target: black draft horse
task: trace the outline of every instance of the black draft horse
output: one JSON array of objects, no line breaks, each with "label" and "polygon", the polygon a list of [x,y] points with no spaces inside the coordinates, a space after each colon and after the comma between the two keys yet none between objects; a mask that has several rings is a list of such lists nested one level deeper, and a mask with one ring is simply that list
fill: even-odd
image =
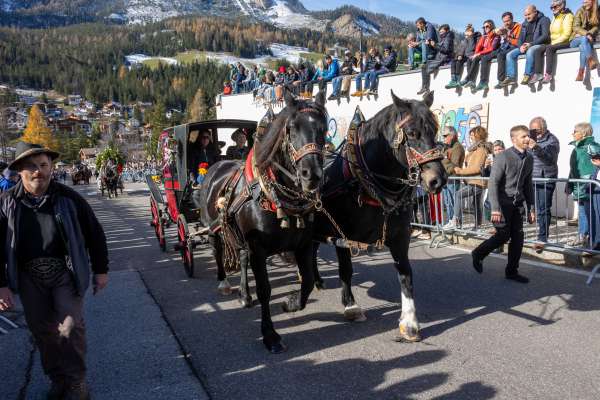
[{"label": "black draft horse", "polygon": [[[323,149],[327,127],[327,116],[325,106],[325,93],[318,93],[315,102],[298,101],[286,90],[284,109],[267,124],[263,132],[257,132],[250,160],[244,163],[237,161],[221,161],[212,166],[206,176],[199,194],[198,202],[202,205],[201,219],[204,226],[216,227],[208,237],[213,246],[221,283],[226,282],[224,264],[230,254],[240,252],[239,263],[244,264],[249,261],[256,281],[257,295],[260,302],[262,315],[261,330],[264,344],[271,353],[286,351],[280,335],[275,331],[271,317],[270,306],[271,289],[267,271],[266,260],[268,256],[288,251],[293,251],[304,279],[299,295],[289,300],[292,308],[304,308],[315,283],[310,279],[312,272],[314,206],[318,203],[316,194],[321,184],[323,173]],[[249,183],[247,174],[250,162],[255,180]],[[233,246],[226,239],[238,236],[238,246]],[[240,286],[247,290],[247,280],[244,276]]]},{"label": "black draft horse", "polygon": [[[324,171],[323,206],[338,224],[338,229],[322,214],[318,214],[315,223],[315,240],[337,244],[336,249],[342,286],[342,302],[345,308],[344,315],[349,320],[364,320],[364,313],[357,304],[351,290],[353,270],[349,243],[356,242],[366,244],[382,243],[389,248],[400,280],[402,310],[400,318],[398,340],[411,342],[420,341],[419,327],[413,297],[413,287],[412,272],[408,256],[415,187],[419,185],[430,193],[439,193],[447,181],[447,175],[441,163],[443,156],[436,146],[437,121],[430,109],[433,102],[433,93],[428,94],[422,101],[400,99],[392,93],[393,104],[383,109],[368,121],[361,121],[362,116],[358,110],[345,144],[332,163],[327,165]],[[313,276],[318,285],[323,283],[318,273],[316,256],[320,242],[316,242],[314,250],[314,267]]]},{"label": "black draft horse", "polygon": [[[111,198],[113,194],[115,198],[118,197],[118,187],[119,177],[118,170],[116,165],[106,165],[102,171],[101,178],[103,183],[103,187],[105,188],[108,193],[108,197]],[[104,194],[104,188],[101,193]]]}]

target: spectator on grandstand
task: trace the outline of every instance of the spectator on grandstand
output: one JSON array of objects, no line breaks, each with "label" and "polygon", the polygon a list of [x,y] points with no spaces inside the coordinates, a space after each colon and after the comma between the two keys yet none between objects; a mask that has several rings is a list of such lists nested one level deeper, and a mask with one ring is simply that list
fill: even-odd
[{"label": "spectator on grandstand", "polygon": [[576,79],[576,81],[583,81],[585,72],[586,65],[590,71],[597,68],[598,62],[594,55],[592,46],[598,35],[600,23],[600,9],[599,11],[597,0],[584,0],[581,8],[576,12],[574,20],[573,33],[571,38],[570,47],[573,48],[579,47],[580,51],[580,65]]},{"label": "spectator on grandstand", "polygon": [[419,64],[420,66],[421,60],[421,53],[419,52],[411,51],[411,48],[414,48],[416,45],[416,38],[415,34],[411,32],[407,34],[406,40],[408,51],[408,59],[407,61],[408,65],[408,69],[411,70],[416,69]]},{"label": "spectator on grandstand", "polygon": [[519,47],[510,51],[506,56],[507,68],[507,76],[500,86],[505,87],[513,85],[517,83],[517,65],[518,57],[522,54],[526,54],[526,63],[523,77],[521,84],[526,85],[530,83],[530,78],[534,71],[535,52],[543,45],[550,43],[550,20],[542,12],[538,11],[534,5],[528,5],[524,11],[525,20],[522,24],[521,32],[518,43]]},{"label": "spectator on grandstand", "polygon": [[513,14],[510,12],[505,12],[502,16],[503,26],[495,31],[501,38],[501,42],[500,46],[496,51],[483,56],[481,60],[480,83],[489,84],[489,78],[492,59],[497,58],[497,76],[498,84],[494,87],[497,89],[502,87],[500,83],[506,79],[506,55],[512,50],[518,48],[518,42],[521,30],[521,24],[514,22]]},{"label": "spectator on grandstand", "polygon": [[[600,189],[598,185],[592,185],[591,194],[591,207],[590,230],[590,237],[591,247],[596,251],[600,250]],[[588,155],[590,158],[591,162],[594,166],[594,170],[592,174],[592,179],[600,182],[600,146],[590,145],[587,150]]]},{"label": "spectator on grandstand", "polygon": [[231,82],[233,82],[237,73],[237,69],[235,64],[229,64],[228,80]]},{"label": "spectator on grandstand", "polygon": [[451,62],[451,81],[446,85],[446,89],[450,89],[459,87],[463,71],[466,63],[467,70],[469,70],[471,63],[471,57],[475,52],[475,48],[481,35],[479,32],[475,31],[472,25],[468,24],[465,29],[464,35],[465,39],[457,46],[455,46],[455,53],[452,61]]},{"label": "spectator on grandstand", "polygon": [[284,79],[284,83],[286,86],[291,85],[298,80],[298,74],[294,66],[291,65],[287,67],[286,73]]},{"label": "spectator on grandstand", "polygon": [[495,23],[491,20],[486,20],[483,25],[483,34],[476,45],[475,52],[471,57],[471,62],[466,76],[464,80],[460,82],[461,86],[468,88],[474,89],[475,91],[488,89],[488,83],[484,81],[477,86],[475,84],[479,70],[481,58],[486,55],[491,54],[499,48],[500,44],[500,38],[495,31]]},{"label": "spectator on grandstand", "polygon": [[[554,179],[558,177],[558,157],[560,150],[559,139],[548,130],[546,120],[541,117],[536,117],[531,120],[529,126],[530,132],[529,149],[533,156],[534,163],[533,168],[533,178],[547,178]],[[539,243],[535,244],[534,248],[537,252],[541,252],[544,247],[543,243],[547,242],[551,220],[551,212],[556,183],[552,182],[548,183],[538,183],[534,184],[536,203],[536,209],[538,224],[538,232],[537,239]]]},{"label": "spectator on grandstand", "polygon": [[435,43],[434,47],[436,51],[436,55],[435,58],[427,61],[423,64],[421,69],[422,75],[422,87],[416,94],[421,95],[430,92],[431,73],[436,74],[440,67],[451,62],[454,51],[454,32],[451,32],[448,24],[442,24],[439,29],[439,43]]},{"label": "spectator on grandstand", "polygon": [[[470,207],[474,212],[475,216],[475,228],[477,230],[482,221],[482,208],[481,198],[483,191],[487,186],[487,181],[480,179],[473,178],[465,180],[466,184],[459,189],[456,194],[454,214],[453,219],[448,222],[443,229],[454,229],[462,224],[463,205],[463,200],[469,201]],[[491,150],[490,145],[487,141],[488,133],[486,129],[480,126],[476,126],[469,131],[469,141],[470,145],[465,158],[465,164],[464,168],[458,167],[453,170],[456,175],[467,177],[475,177],[480,176],[481,170],[485,163],[487,157]]]},{"label": "spectator on grandstand", "polygon": [[337,59],[332,57],[330,54],[325,57],[325,70],[321,76],[317,77],[317,81],[319,81],[319,88],[322,89],[326,87],[326,83],[331,81],[339,75],[339,63]]},{"label": "spectator on grandstand", "polygon": [[235,94],[240,94],[243,90],[243,83],[246,79],[246,70],[244,66],[240,63],[238,63],[237,68],[237,72],[235,76],[234,85],[234,90]]},{"label": "spectator on grandstand", "polygon": [[[573,29],[574,17],[572,13],[566,6],[566,0],[553,0],[550,8],[554,16],[550,26],[550,44],[541,46],[535,53],[535,73],[530,80],[530,83],[533,84],[541,81],[546,84],[551,82],[553,78],[554,61],[557,51],[569,47]],[[544,53],[545,55],[545,75],[544,72]]]},{"label": "spectator on grandstand", "polygon": [[[460,143],[456,129],[452,126],[446,126],[443,131],[445,156],[442,162],[448,176],[455,176],[454,169],[463,166],[465,155],[465,151],[463,145]],[[448,221],[453,219],[454,213],[454,201],[460,182],[456,180],[449,180],[446,186],[444,186],[442,194],[446,214]]]},{"label": "spectator on grandstand", "polygon": [[[301,97],[308,98],[312,97],[312,91],[310,92],[308,90],[310,79],[310,74],[308,69],[305,64],[301,63],[298,68],[298,79],[292,84],[298,88],[297,90]],[[310,89],[312,90],[312,86]]]},{"label": "spectator on grandstand", "polygon": [[[593,129],[590,123],[585,122],[576,124],[573,134],[574,141],[569,143],[575,147],[571,154],[569,179],[587,179],[591,178],[594,171],[594,167],[587,153],[588,146],[593,145],[598,145],[593,138]],[[568,194],[572,195],[573,199],[577,201],[579,212],[579,222],[578,237],[568,244],[572,246],[580,246],[589,244],[590,204],[589,185],[579,183],[569,183],[566,189]]]},{"label": "spectator on grandstand", "polygon": [[[337,99],[342,96],[348,96],[348,89],[343,90],[343,82],[351,82],[351,77],[354,73],[355,69],[358,64],[358,60],[352,56],[352,53],[348,50],[346,50],[344,56],[344,60],[340,69],[340,75],[333,79],[332,86],[332,93],[329,97],[329,100],[333,100]],[[346,87],[349,88],[349,85]]]},{"label": "spectator on grandstand", "polygon": [[258,68],[255,64],[252,68],[246,69],[246,78],[243,83],[243,84],[245,91],[251,91],[257,88],[258,84]]},{"label": "spectator on grandstand", "polygon": [[408,41],[408,48],[409,68],[413,68],[412,62],[416,53],[419,53],[421,57],[421,62],[423,63],[435,56],[435,50],[433,46],[439,41],[435,27],[431,23],[426,21],[422,16],[416,20],[417,33],[414,41]]},{"label": "spectator on grandstand", "polygon": [[[354,97],[360,97],[368,93],[371,85],[370,79],[371,77],[370,73],[377,70],[381,68],[381,61],[379,53],[377,49],[371,48],[368,55],[366,57],[363,62],[364,64],[362,72],[356,76],[355,80],[356,88],[356,92],[351,95]],[[362,85],[362,80],[363,76],[365,79],[365,83],[364,90],[363,92]]]},{"label": "spectator on grandstand", "polygon": [[367,81],[370,82],[370,87],[369,94],[377,95],[378,88],[379,76],[383,74],[395,71],[397,66],[397,52],[389,45],[384,48],[384,55],[378,67],[376,64],[376,69],[370,72]]},{"label": "spectator on grandstand", "polygon": [[225,81],[223,85],[223,95],[231,95],[232,93],[233,88],[232,87],[230,81]]}]

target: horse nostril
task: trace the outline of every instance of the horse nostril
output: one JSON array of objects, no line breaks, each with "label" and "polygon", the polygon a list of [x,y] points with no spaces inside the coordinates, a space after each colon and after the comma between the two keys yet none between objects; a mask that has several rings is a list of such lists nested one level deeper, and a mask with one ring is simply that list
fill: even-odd
[{"label": "horse nostril", "polygon": [[311,177],[311,173],[310,169],[306,168],[302,168],[300,172],[303,179],[309,179]]},{"label": "horse nostril", "polygon": [[436,189],[440,187],[440,181],[439,183],[438,179],[432,179],[429,183],[430,187]]}]

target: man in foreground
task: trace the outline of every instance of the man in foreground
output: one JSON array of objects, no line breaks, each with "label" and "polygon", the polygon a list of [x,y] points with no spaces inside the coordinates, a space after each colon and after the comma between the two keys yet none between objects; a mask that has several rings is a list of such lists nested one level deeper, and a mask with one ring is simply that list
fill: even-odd
[{"label": "man in foreground", "polygon": [[529,130],[527,126],[520,125],[512,128],[510,133],[513,147],[497,155],[494,161],[489,182],[489,198],[492,208],[491,219],[496,228],[495,234],[481,244],[472,252],[473,266],[480,275],[483,271],[483,260],[495,249],[510,241],[508,248],[508,261],[505,272],[506,278],[520,283],[528,283],[528,279],[518,273],[519,261],[521,257],[524,241],[523,218],[527,213],[529,224],[535,223],[534,196],[534,190],[532,178],[533,168],[533,157],[526,151],[529,145]]},{"label": "man in foreground", "polygon": [[0,196],[0,311],[10,309],[14,304],[13,293],[19,293],[27,322],[38,347],[45,373],[53,383],[46,399],[90,399],[86,381],[86,370],[85,359],[86,351],[85,328],[83,320],[83,297],[89,285],[90,277],[90,265],[93,272],[94,295],[108,284],[108,259],[105,235],[90,206],[81,196],[69,188],[52,180],[53,162],[59,154],[35,144],[20,142],[17,146],[15,160],[7,167],[18,172],[22,180],[13,188]]}]

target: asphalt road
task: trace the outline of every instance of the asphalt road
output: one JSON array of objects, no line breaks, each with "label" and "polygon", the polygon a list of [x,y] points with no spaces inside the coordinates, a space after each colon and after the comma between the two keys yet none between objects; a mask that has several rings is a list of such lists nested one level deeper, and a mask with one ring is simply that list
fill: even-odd
[{"label": "asphalt road", "polygon": [[[269,270],[273,289],[272,309],[276,328],[289,348],[285,354],[268,355],[260,338],[260,306],[241,310],[234,295],[227,297],[217,294],[215,267],[209,250],[203,247],[196,251],[197,279],[187,279],[171,238],[169,251],[163,254],[158,247],[149,223],[148,193],[138,184],[129,186],[130,193],[116,200],[100,200],[91,187],[82,191],[97,212],[109,236],[112,264],[111,287],[102,296],[88,299],[90,378],[96,399],[204,399],[493,399],[599,399],[600,391],[600,281],[587,288],[583,276],[526,264],[520,270],[532,279],[530,284],[523,285],[503,280],[504,257],[488,258],[482,277],[472,272],[468,253],[454,248],[429,249],[425,243],[414,243],[411,249],[415,280],[416,303],[424,340],[414,345],[393,342],[399,314],[399,286],[387,252],[355,258],[354,294],[366,313],[367,322],[350,323],[343,320],[337,271],[331,249],[325,248],[320,251],[320,267],[328,289],[314,293],[305,311],[285,315],[280,306],[286,295],[298,287],[295,269],[274,260]],[[31,347],[25,329],[0,336],[0,398],[38,398],[44,387],[38,360],[28,370],[28,357],[37,360],[37,353],[13,350]]]}]

